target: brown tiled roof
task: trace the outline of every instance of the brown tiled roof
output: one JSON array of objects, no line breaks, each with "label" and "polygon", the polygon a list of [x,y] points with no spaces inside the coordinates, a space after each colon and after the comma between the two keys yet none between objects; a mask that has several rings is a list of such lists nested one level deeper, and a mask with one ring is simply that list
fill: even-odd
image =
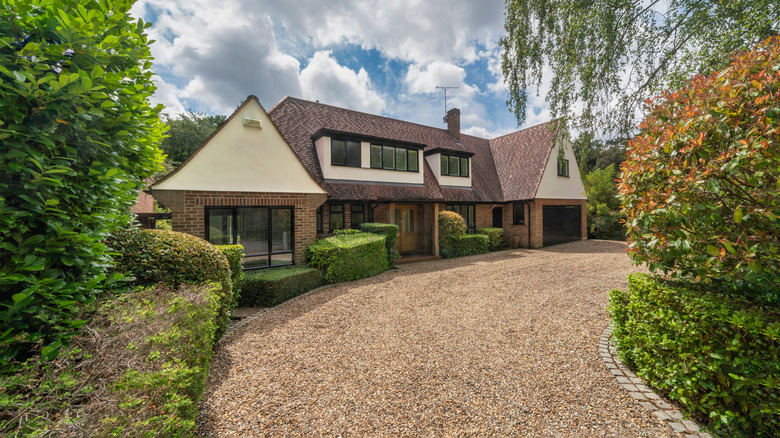
[{"label": "brown tiled roof", "polygon": [[[517,193],[534,193],[525,199],[532,199],[539,182],[535,174],[531,177],[523,174],[528,169],[543,168],[552,143],[550,139],[537,136],[527,136],[511,137],[529,130],[502,137],[492,141],[461,134],[461,143],[456,142],[447,130],[417,124],[290,97],[285,97],[267,113],[311,175],[328,191],[331,200],[438,200],[448,202],[503,202],[506,197],[504,193],[505,187]],[[428,164],[424,161],[424,186],[324,181],[312,138],[313,134],[322,129],[331,130],[425,145],[425,150],[443,148],[473,153],[472,164],[472,189],[440,187]],[[496,150],[507,158],[506,162],[493,158]],[[517,181],[500,181],[499,175],[515,178],[521,175]],[[542,156],[546,155],[541,164],[530,162]],[[501,162],[502,174],[497,169],[496,162]],[[507,171],[506,167],[515,167],[515,171]],[[521,144],[527,139],[534,144]],[[550,145],[536,143],[546,140]],[[513,195],[510,200],[520,200]]]},{"label": "brown tiled roof", "polygon": [[550,122],[548,122],[490,140],[492,155],[501,185],[505,202],[534,199],[550,154],[554,144],[555,133]]}]

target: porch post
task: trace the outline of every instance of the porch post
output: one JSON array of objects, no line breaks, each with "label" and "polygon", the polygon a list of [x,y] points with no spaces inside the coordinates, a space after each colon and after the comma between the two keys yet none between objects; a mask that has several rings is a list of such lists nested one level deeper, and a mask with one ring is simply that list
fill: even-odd
[{"label": "porch post", "polygon": [[434,207],[433,212],[434,216],[433,227],[434,225],[433,236],[433,248],[434,256],[439,256],[439,224],[438,214],[439,210],[439,204],[434,202]]}]

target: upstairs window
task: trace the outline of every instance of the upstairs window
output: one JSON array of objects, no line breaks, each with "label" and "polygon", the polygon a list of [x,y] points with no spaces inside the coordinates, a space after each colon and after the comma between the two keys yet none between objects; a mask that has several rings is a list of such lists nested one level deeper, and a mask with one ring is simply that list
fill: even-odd
[{"label": "upstairs window", "polygon": [[361,143],[358,141],[333,139],[331,141],[331,164],[335,165],[355,167],[361,167]]},{"label": "upstairs window", "polygon": [[448,176],[452,176],[469,177],[469,158],[465,157],[460,157],[441,154],[441,175]]},{"label": "upstairs window", "polygon": [[393,146],[371,144],[371,168],[380,169],[419,172],[418,159],[419,150],[411,149]]},{"label": "upstairs window", "polygon": [[467,233],[472,234],[476,233],[475,220],[475,205],[471,204],[446,204],[446,211],[452,211],[459,214],[464,220],[466,224],[467,229]]},{"label": "upstairs window", "polygon": [[558,159],[557,166],[557,175],[560,176],[565,177],[569,177],[569,161],[565,159]]},{"label": "upstairs window", "polygon": [[524,225],[525,207],[525,203],[513,203],[513,225]]}]

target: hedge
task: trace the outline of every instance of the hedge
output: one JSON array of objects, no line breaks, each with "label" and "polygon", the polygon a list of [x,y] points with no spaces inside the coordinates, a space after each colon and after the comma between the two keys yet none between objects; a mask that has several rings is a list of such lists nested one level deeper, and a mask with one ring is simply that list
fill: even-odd
[{"label": "hedge", "polygon": [[611,291],[609,308],[614,324],[614,334],[621,359],[652,386],[668,393],[670,398],[681,403],[689,413],[700,413],[717,433],[732,436],[775,436],[780,426],[780,310],[756,306],[734,296],[727,296],[689,287],[667,285],[640,273],[629,276],[629,291]]},{"label": "hedge", "polygon": [[233,295],[233,300],[235,301],[241,291],[244,278],[244,268],[242,263],[245,253],[242,245],[217,245],[217,248],[226,256],[231,272],[231,279]]},{"label": "hedge", "polygon": [[483,234],[469,234],[455,238],[451,240],[451,247],[453,252],[453,256],[457,257],[480,254],[487,253],[489,250],[489,237]]},{"label": "hedge", "polygon": [[322,285],[324,281],[323,273],[319,269],[308,267],[287,267],[289,268],[266,269],[251,272],[247,274],[237,304],[242,307],[269,307],[277,305],[294,297],[302,294]]},{"label": "hedge", "polygon": [[196,428],[197,406],[209,371],[222,296],[219,284],[207,285],[182,285],[177,290],[161,286],[130,291],[101,302],[93,318],[55,362],[30,361],[16,375],[0,378],[3,395],[0,399],[0,436],[95,436],[168,437],[191,436]]},{"label": "hedge", "polygon": [[115,261],[114,272],[128,273],[135,277],[135,285],[151,285],[159,283],[175,286],[184,283],[218,282],[221,286],[222,295],[218,325],[217,336],[221,336],[227,328],[234,303],[230,266],[226,257],[217,247],[197,237],[183,233],[161,230],[128,229],[113,233],[106,243],[117,253],[114,257]]},{"label": "hedge", "polygon": [[365,223],[361,224],[361,230],[364,232],[382,235],[386,237],[386,241],[385,243],[387,252],[388,260],[391,268],[394,265],[396,260],[400,258],[400,256],[396,248],[397,236],[399,230],[398,226],[394,224],[379,223],[375,223]]},{"label": "hedge", "polygon": [[332,283],[355,280],[379,274],[389,268],[385,244],[386,240],[385,236],[367,233],[358,234],[334,236],[318,241],[307,248],[307,258],[309,265],[323,270],[327,282]]},{"label": "hedge", "polygon": [[495,251],[500,247],[503,242],[503,228],[481,228],[477,230],[478,234],[486,235],[489,241],[488,245],[490,251]]}]

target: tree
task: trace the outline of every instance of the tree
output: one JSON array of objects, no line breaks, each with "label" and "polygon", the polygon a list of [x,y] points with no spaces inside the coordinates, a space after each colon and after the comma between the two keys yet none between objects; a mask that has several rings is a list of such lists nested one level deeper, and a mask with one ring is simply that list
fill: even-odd
[{"label": "tree", "polygon": [[572,123],[586,132],[602,129],[624,135],[632,134],[644,101],[668,88],[679,89],[692,74],[712,72],[724,66],[730,53],[738,49],[744,49],[780,31],[780,3],[776,0],[671,0],[667,1],[607,0],[560,1],[554,0],[508,0],[505,25],[508,35],[501,39],[502,55],[502,70],[508,85],[510,96],[508,104],[520,124],[524,123],[529,88],[539,86],[546,71],[552,73],[552,85],[547,97],[553,117],[572,116]]},{"label": "tree", "polygon": [[591,134],[583,133],[573,142],[572,146],[577,159],[580,171],[583,176],[598,169],[604,169],[611,165],[617,168],[625,160],[626,154],[626,145],[628,140],[621,138],[605,140],[595,140]]},{"label": "tree", "polygon": [[152,81],[151,57],[145,30],[149,25],[128,15],[132,0],[5,0],[0,7],[0,169],[0,343],[0,372],[9,370],[9,361],[20,360],[40,350],[44,359],[53,358],[74,331],[85,322],[75,318],[81,304],[90,302],[105,287],[106,271],[112,262],[104,240],[110,232],[129,225],[129,210],[143,182],[159,168],[162,158],[158,145],[165,128],[158,117],[161,106],[153,108],[147,103],[155,88]]},{"label": "tree", "polygon": [[226,115],[213,115],[211,116],[189,110],[186,113],[174,118],[164,116],[165,121],[169,126],[168,137],[164,138],[161,147],[163,151],[167,156],[167,160],[174,165],[178,165],[188,158],[226,119]]}]

